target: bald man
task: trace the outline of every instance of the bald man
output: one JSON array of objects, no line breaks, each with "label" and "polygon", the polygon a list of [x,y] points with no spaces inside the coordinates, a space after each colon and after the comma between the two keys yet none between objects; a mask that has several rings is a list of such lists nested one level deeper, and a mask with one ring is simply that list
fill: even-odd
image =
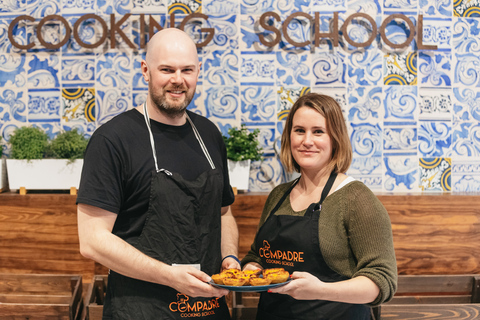
[{"label": "bald man", "polygon": [[81,254],[110,268],[103,319],[230,319],[224,296],[229,292],[209,285],[210,276],[224,268],[240,268],[238,261],[238,230],[230,208],[234,197],[229,181],[225,146],[220,132],[211,121],[187,110],[195,92],[201,66],[195,44],[187,34],[178,29],[164,29],[154,35],[148,44],[146,58],[141,64],[142,73],[148,84],[148,95],[145,103],[119,115],[97,129],[92,136],[86,151],[78,198],[78,228]]}]

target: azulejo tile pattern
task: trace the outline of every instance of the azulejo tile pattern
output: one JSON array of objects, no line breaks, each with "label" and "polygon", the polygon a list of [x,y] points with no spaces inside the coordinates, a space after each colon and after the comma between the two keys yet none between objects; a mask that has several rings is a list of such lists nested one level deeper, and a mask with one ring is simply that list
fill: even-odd
[{"label": "azulejo tile pattern", "polygon": [[[392,192],[480,192],[480,9],[478,1],[462,0],[132,0],[67,1],[13,0],[0,3],[0,142],[5,154],[9,154],[9,137],[15,128],[28,125],[40,126],[52,137],[62,130],[78,129],[88,135],[114,116],[145,102],[148,86],[139,69],[145,54],[142,44],[148,37],[150,24],[156,30],[170,26],[173,15],[176,28],[186,21],[185,29],[198,44],[206,40],[207,35],[201,28],[214,28],[213,40],[198,50],[202,68],[194,99],[188,109],[211,119],[225,135],[231,126],[245,124],[250,130],[260,129],[259,140],[264,150],[264,160],[252,163],[249,191],[267,191],[295,176],[284,171],[277,155],[286,117],[296,99],[309,91],[330,94],[340,103],[350,135],[354,157],[348,174],[362,181],[373,190]],[[40,31],[37,27],[42,18],[49,15],[58,15],[64,18],[72,32],[63,44],[68,31],[63,22],[56,20],[45,21]],[[32,21],[24,20],[13,26],[11,40],[8,36],[9,25],[20,15],[32,16]],[[338,15],[338,47],[327,33],[335,34],[333,21],[336,11]],[[348,17],[356,13],[368,14],[372,20],[357,18],[342,28]],[[382,23],[393,14],[403,14],[411,23],[410,27],[403,19],[393,19],[381,28]],[[315,19],[317,14],[321,41],[314,41],[316,22],[308,21],[306,14]],[[422,45],[436,45],[437,50],[419,49],[419,33]],[[207,15],[188,21],[188,15],[193,13]],[[41,41],[59,46],[54,49],[46,49]],[[423,15],[423,29],[418,31],[419,15]],[[275,45],[269,47],[260,42],[260,37]],[[117,28],[112,39],[109,34],[112,27]],[[273,15],[261,16],[267,12],[274,12],[280,19]],[[19,49],[31,43],[33,48]],[[402,47],[393,50],[391,43]],[[369,46],[360,45],[370,40]],[[96,16],[85,19],[87,14]],[[301,13],[290,19],[293,13]],[[301,47],[292,43],[303,43]]]}]

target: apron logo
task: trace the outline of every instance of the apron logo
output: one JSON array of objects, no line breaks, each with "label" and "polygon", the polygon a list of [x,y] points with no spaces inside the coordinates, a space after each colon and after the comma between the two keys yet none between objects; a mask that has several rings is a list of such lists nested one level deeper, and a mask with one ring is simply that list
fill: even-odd
[{"label": "apron logo", "polygon": [[271,250],[271,247],[267,240],[263,240],[263,248],[259,248],[259,254],[261,258],[265,258],[267,263],[271,264],[275,264],[289,266],[293,267],[295,262],[304,262],[303,256],[304,252],[289,251],[275,250]]},{"label": "apron logo", "polygon": [[182,318],[203,317],[216,314],[214,310],[220,307],[218,299],[220,298],[215,298],[205,301],[197,301],[189,302],[189,296],[181,293],[177,293],[177,302],[171,302],[169,306],[170,311],[175,312],[180,312]]}]

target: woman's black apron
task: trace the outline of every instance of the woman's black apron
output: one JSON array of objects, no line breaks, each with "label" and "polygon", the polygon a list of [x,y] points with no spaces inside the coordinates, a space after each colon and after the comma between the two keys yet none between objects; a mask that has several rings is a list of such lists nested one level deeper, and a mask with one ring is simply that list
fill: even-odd
[{"label": "woman's black apron", "polygon": [[[274,215],[299,180],[295,181],[282,197],[258,232],[255,241],[256,246],[264,268],[275,268],[282,267],[291,273],[295,271],[308,272],[325,282],[335,282],[349,279],[332,270],[326,263],[319,246],[319,231],[318,224],[322,203],[330,191],[337,174],[332,172],[322,193],[319,203],[312,203],[306,211],[305,216]],[[288,295],[262,292],[258,307],[257,320],[291,320],[295,319],[328,320],[365,320],[370,319],[370,307],[362,304],[350,304],[320,300],[297,300]]]},{"label": "woman's black apron", "polygon": [[[194,180],[186,180],[180,175],[159,167],[157,163],[155,147],[147,111],[144,104],[144,114],[149,133],[156,170],[152,175],[150,200],[146,221],[140,237],[132,245],[139,250],[149,256],[170,265],[179,264],[188,264],[195,265],[209,275],[219,272],[221,263],[221,206],[223,179],[222,174],[215,166],[195,126],[187,115],[188,120],[205,155],[210,164],[211,169],[203,173]],[[192,298],[169,287],[135,279],[110,271],[104,308],[104,319],[130,319],[134,320],[145,319],[206,319],[219,320],[230,319],[230,315],[224,298]]]}]

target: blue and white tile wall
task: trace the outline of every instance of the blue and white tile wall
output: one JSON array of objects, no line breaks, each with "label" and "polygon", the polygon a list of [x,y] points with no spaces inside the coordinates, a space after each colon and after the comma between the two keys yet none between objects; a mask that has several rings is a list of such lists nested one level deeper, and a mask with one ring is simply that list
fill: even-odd
[{"label": "blue and white tile wall", "polygon": [[[2,147],[7,156],[9,136],[17,126],[38,125],[52,136],[63,130],[77,128],[88,135],[114,116],[145,101],[147,86],[139,70],[144,51],[139,46],[141,37],[140,14],[144,14],[148,26],[150,14],[160,26],[169,25],[170,13],[175,12],[177,27],[186,15],[195,12],[206,14],[209,20],[185,25],[185,30],[199,42],[205,40],[199,28],[215,28],[213,41],[198,50],[203,66],[194,101],[189,108],[215,122],[224,134],[232,126],[244,124],[251,129],[260,129],[260,141],[264,149],[265,161],[253,163],[250,176],[250,191],[268,191],[288,178],[276,156],[284,121],[293,102],[305,92],[320,92],[332,95],[342,106],[349,129],[354,155],[349,174],[364,182],[374,191],[395,193],[429,191],[479,192],[480,185],[480,5],[470,0],[300,0],[285,1],[269,0],[89,0],[14,0],[0,2],[0,130]],[[423,45],[437,45],[437,50],[419,50],[416,37],[407,48],[396,51],[388,47],[378,33],[368,47],[360,48],[347,43],[341,29],[346,18],[356,12],[370,15],[379,28],[389,15],[403,13],[416,25],[423,14]],[[269,10],[277,13],[282,20],[272,22],[281,31],[281,23],[293,13],[303,12],[313,16],[320,11],[320,32],[331,32],[333,12],[339,12],[339,47],[334,47],[331,40],[323,39],[318,46],[295,47],[282,35],[281,41],[271,49],[258,41],[260,32],[273,40],[272,32],[264,30],[259,23],[260,16]],[[59,15],[72,27],[85,14],[95,14],[104,20],[85,19],[76,30],[82,42],[92,44],[101,41],[103,27],[110,28],[110,15],[115,14],[116,23],[127,14],[132,14],[119,27],[125,36],[115,32],[116,47],[111,49],[109,36],[99,47],[89,49],[79,45],[72,33],[63,46],[56,50],[46,49],[35,34],[36,27],[44,16]],[[288,25],[288,35],[296,42],[311,41],[312,26],[304,17],[297,17]],[[402,21],[394,20],[384,29],[389,42],[403,44],[412,31]],[[55,19],[42,26],[44,42],[58,44],[65,36],[65,27]],[[372,34],[371,23],[351,22],[347,29],[348,37],[357,43],[365,42]],[[13,38],[19,45],[34,44],[31,49],[19,49],[12,45],[7,33],[11,22],[20,15],[34,16],[35,21],[24,20],[13,29]]]}]

